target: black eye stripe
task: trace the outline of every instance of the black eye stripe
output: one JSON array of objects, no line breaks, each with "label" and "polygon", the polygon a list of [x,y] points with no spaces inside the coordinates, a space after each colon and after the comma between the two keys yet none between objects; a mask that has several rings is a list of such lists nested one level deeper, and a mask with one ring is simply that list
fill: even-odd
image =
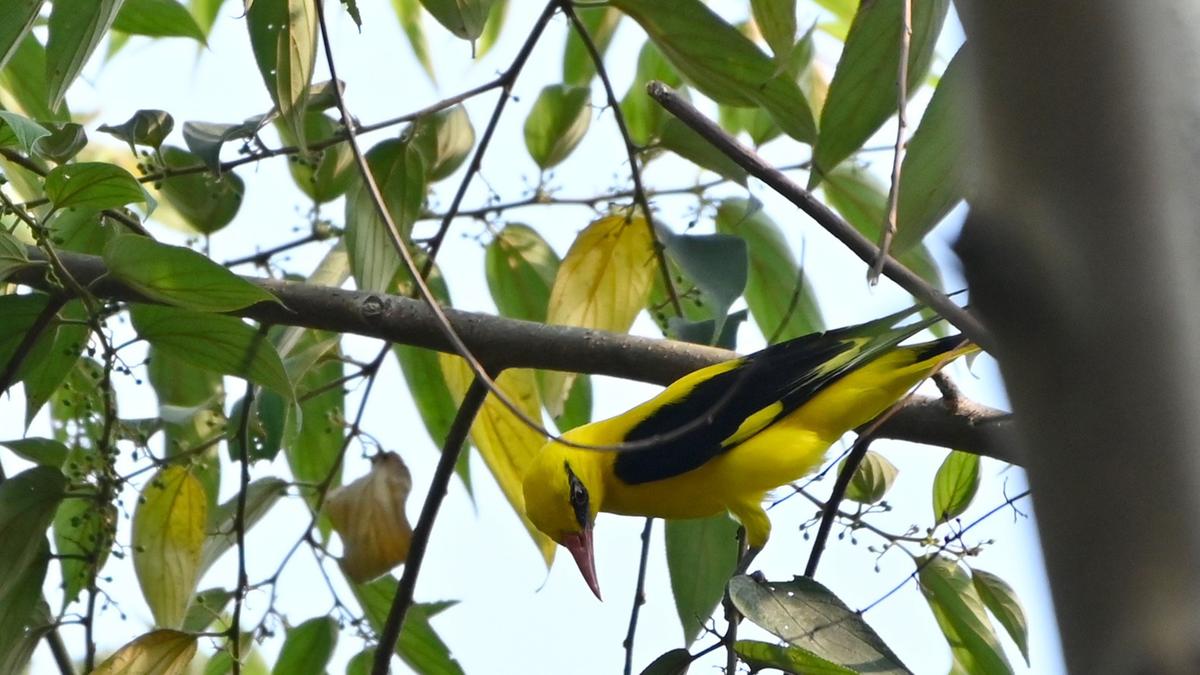
[{"label": "black eye stripe", "polygon": [[590,518],[589,497],[588,491],[582,482],[574,473],[568,463],[564,462],[568,480],[569,498],[577,521],[582,528],[588,528]]}]

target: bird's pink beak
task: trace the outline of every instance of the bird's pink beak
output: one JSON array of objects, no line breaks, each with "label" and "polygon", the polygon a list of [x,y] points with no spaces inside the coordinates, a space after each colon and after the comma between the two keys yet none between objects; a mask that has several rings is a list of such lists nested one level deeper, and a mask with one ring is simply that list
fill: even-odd
[{"label": "bird's pink beak", "polygon": [[566,535],[562,541],[563,546],[568,549],[574,558],[581,573],[589,587],[598,599],[602,601],[595,568],[593,540],[591,526],[579,532]]}]

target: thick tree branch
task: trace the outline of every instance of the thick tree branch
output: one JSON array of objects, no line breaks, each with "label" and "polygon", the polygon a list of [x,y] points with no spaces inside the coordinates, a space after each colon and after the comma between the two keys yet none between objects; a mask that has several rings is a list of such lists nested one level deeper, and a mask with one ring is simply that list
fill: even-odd
[{"label": "thick tree branch", "polygon": [[[471,351],[492,371],[514,367],[583,372],[664,385],[689,372],[734,357],[734,352],[700,345],[581,328],[541,324],[446,308],[448,318]],[[417,299],[252,277],[243,277],[275,295],[282,304],[263,303],[240,310],[235,315],[272,324],[288,325],[360,335],[450,353],[455,350],[440,328],[429,307]],[[1010,448],[1012,424],[1007,413],[963,399],[949,406],[938,399],[915,396],[878,430],[879,437],[927,443],[987,456],[1011,463],[1023,464]],[[109,275],[100,257],[63,252],[59,253],[63,266],[96,297],[123,301],[152,302]],[[45,266],[21,269],[9,280],[44,290],[61,291],[48,280]],[[31,246],[26,250],[31,259],[44,261],[44,252]]]}]

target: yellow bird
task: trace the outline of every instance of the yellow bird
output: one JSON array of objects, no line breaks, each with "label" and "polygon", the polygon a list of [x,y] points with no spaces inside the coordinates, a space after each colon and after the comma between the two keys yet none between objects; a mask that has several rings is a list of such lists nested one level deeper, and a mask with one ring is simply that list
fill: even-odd
[{"label": "yellow bird", "polygon": [[898,344],[936,321],[932,319],[897,328],[892,327],[915,308],[864,324],[805,336],[770,346],[753,354],[697,370],[676,381],[652,399],[614,417],[575,428],[562,436],[572,442],[598,447],[661,438],[645,449],[616,452],[576,448],[553,441],[546,444],[527,472],[523,484],[526,514],[536,527],[570,551],[590,589],[600,598],[593,553],[593,523],[598,512],[667,518],[699,518],[729,511],[743,526],[751,550],[762,549],[770,535],[770,522],[761,502],[769,491],[803,477],[821,463],[826,450],[846,432],[872,420],[945,362],[977,349],[959,335],[905,347]]}]

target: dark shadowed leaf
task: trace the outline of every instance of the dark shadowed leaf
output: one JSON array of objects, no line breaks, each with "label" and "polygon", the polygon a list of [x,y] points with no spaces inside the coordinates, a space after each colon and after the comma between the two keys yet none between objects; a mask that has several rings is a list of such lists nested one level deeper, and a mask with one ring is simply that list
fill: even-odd
[{"label": "dark shadowed leaf", "polygon": [[15,112],[0,110],[0,138],[6,139],[2,144],[11,147],[19,147],[27,154],[32,153],[34,144],[37,140],[50,134],[50,130],[38,123]]},{"label": "dark shadowed leaf", "polygon": [[855,675],[859,672],[834,663],[798,647],[778,645],[759,641],[739,640],[735,645],[735,650],[740,658],[751,668],[751,672],[769,668],[777,669],[786,673],[802,673],[806,675]]},{"label": "dark shadowed leaf", "polygon": [[684,123],[674,117],[668,117],[662,124],[659,141],[661,146],[692,162],[697,165],[745,187],[747,183],[747,174],[745,170]]},{"label": "dark shadowed leaf", "polygon": [[21,111],[35,119],[51,121],[70,121],[70,112],[65,102],[53,109],[49,104],[49,84],[46,78],[47,61],[46,50],[33,33],[27,32],[23,38],[19,41],[6,66],[0,70],[0,84],[12,98]]},{"label": "dark shadowed leaf", "polygon": [[249,379],[287,396],[292,396],[292,387],[277,351],[266,337],[237,318],[179,309],[146,305],[136,305],[130,311],[134,326],[139,336],[169,355],[203,369]]},{"label": "dark shadowed leaf", "polygon": [[[814,165],[809,184],[815,186],[840,163],[854,152],[889,118],[897,112],[897,76],[899,61],[902,0],[866,0],[859,6],[830,86],[820,123],[821,132],[813,151]],[[950,0],[930,0],[913,4],[907,89],[910,101],[913,92],[925,78]]]},{"label": "dark shadowed leaf", "polygon": [[63,165],[54,169],[46,176],[45,183],[46,196],[56,209],[79,207],[102,209],[121,207],[134,203],[143,203],[152,208],[153,201],[133,176],[119,166],[98,162],[84,162]]},{"label": "dark shadowed leaf", "polygon": [[821,584],[806,577],[796,577],[789,582],[758,581],[748,576],[738,576],[729,581],[729,592],[735,606],[746,618],[792,645],[809,651],[823,658],[856,671],[877,674],[912,674],[861,617]]},{"label": "dark shadowed leaf", "polygon": [[0,281],[2,281],[15,271],[32,265],[28,257],[25,244],[7,232],[0,229]]},{"label": "dark shadowed leaf", "polygon": [[640,675],[686,675],[692,662],[692,656],[686,649],[678,648],[663,653],[642,670]]},{"label": "dark shadowed leaf", "polygon": [[666,521],[665,536],[667,562],[676,609],[682,625],[685,643],[690,644],[699,635],[722,598],[726,584],[737,565],[737,524],[724,513],[706,518]]},{"label": "dark shadowed leaf", "polygon": [[[563,55],[563,83],[574,86],[588,86],[597,72],[592,57],[573,25],[569,29]],[[588,7],[580,6],[575,10],[601,57],[606,52],[622,15],[615,7]]]},{"label": "dark shadowed leaf", "polygon": [[936,522],[940,524],[961,515],[969,506],[976,494],[980,483],[980,459],[978,455],[957,451],[950,451],[935,475],[933,487],[933,508]]},{"label": "dark shadowed leaf", "polygon": [[121,0],[56,0],[52,5],[48,25],[48,38],[46,44],[46,71],[45,78],[48,83],[48,103],[50,108],[58,108],[64,97],[68,88],[75,79],[113,22],[122,4]]},{"label": "dark shadowed leaf", "polygon": [[941,221],[958,202],[966,196],[968,171],[965,156],[965,128],[967,75],[965,60],[959,53],[952,60],[945,70],[916,131],[907,144],[901,172],[901,187],[898,199],[897,231],[892,250],[899,255],[910,249]]},{"label": "dark shadowed leaf", "polygon": [[75,365],[87,342],[88,328],[84,323],[87,315],[80,301],[71,301],[58,312],[59,319],[72,322],[54,321],[40,339],[30,361],[19,371],[24,384],[26,399],[26,414],[25,421],[27,426],[59,387]]},{"label": "dark shadowed leaf", "polygon": [[64,444],[54,439],[38,437],[26,437],[28,438],[0,441],[0,445],[4,446],[20,457],[36,464],[56,468],[60,468],[66,460],[69,450]]},{"label": "dark shadowed leaf", "polygon": [[969,673],[973,675],[1009,675],[1013,672],[997,636],[986,614],[985,607],[964,568],[953,560],[939,556],[931,560],[918,557],[917,562],[921,567],[918,577],[921,589],[950,646],[956,672]]},{"label": "dark shadowed leaf", "polygon": [[50,555],[49,547],[44,538],[39,537],[39,550],[35,555],[32,563],[26,566],[21,577],[14,582],[11,592],[2,597],[4,611],[0,612],[0,672],[13,673],[29,672],[25,667],[49,624],[53,621],[43,597],[42,589],[46,577]]},{"label": "dark shadowed leaf", "polygon": [[192,601],[182,627],[184,631],[193,632],[204,631],[218,619],[233,596],[231,591],[218,587],[214,587],[197,592]]},{"label": "dark shadowed leaf", "polygon": [[239,124],[227,124],[189,121],[183,124],[183,136],[188,149],[195,154],[214,172],[220,173],[220,152],[224,143],[232,139],[250,138],[275,117],[274,113],[252,117]]},{"label": "dark shadowed leaf", "polygon": [[421,3],[430,14],[451,33],[464,40],[473,41],[481,36],[489,16],[491,7],[495,0],[421,0]]},{"label": "dark shadowed leaf", "polygon": [[[346,195],[346,228],[345,239],[354,278],[359,289],[367,291],[384,291],[395,277],[402,263],[368,190],[361,180],[355,180]],[[378,144],[367,153],[366,158],[387,209],[401,236],[406,240],[420,211],[427,188],[424,161],[420,152],[412,142],[391,138]]]},{"label": "dark shadowed leaf", "polygon": [[811,284],[804,276],[777,224],[752,202],[744,199],[727,199],[717,208],[716,227],[718,232],[739,236],[746,242],[749,264],[745,294],[747,304],[762,333],[770,340],[781,341],[823,330],[824,324]]},{"label": "dark shadowed leaf", "polygon": [[35,21],[38,17],[45,0],[11,0],[0,5],[0,69],[4,68],[9,59],[16,51],[22,39],[29,34]]},{"label": "dark shadowed leaf", "polygon": [[590,88],[564,85],[547,85],[539,94],[532,106],[524,126],[524,135],[526,147],[531,156],[543,171],[560,163],[568,157],[585,135],[589,126],[592,113],[590,102]]},{"label": "dark shadowed leaf", "polygon": [[333,653],[339,634],[339,626],[336,620],[331,617],[316,617],[287,630],[286,638],[272,670],[272,675],[322,675]]},{"label": "dark shadowed leaf", "polygon": [[[242,179],[232,171],[218,175],[207,172],[170,176],[159,181],[159,189],[170,204],[189,225],[199,233],[212,234],[224,228],[235,218],[242,204],[245,187]],[[173,146],[162,147],[160,154],[166,169],[178,169],[194,167],[201,163],[201,156]]]},{"label": "dark shadowed leaf", "polygon": [[206,43],[205,33],[188,9],[175,0],[123,0],[123,4],[112,25],[113,29],[129,34],[153,37],[181,37],[194,39],[202,44]]},{"label": "dark shadowed leaf", "polygon": [[266,87],[280,115],[302,148],[307,146],[304,129],[305,114],[317,48],[317,22],[315,0],[274,0],[270,2],[255,2],[246,13],[246,20],[256,61]]},{"label": "dark shadowed leaf", "polygon": [[20,585],[29,567],[35,564],[40,554],[45,552],[45,534],[63,497],[66,486],[65,477],[56,467],[38,466],[15,475],[0,484],[0,541],[4,542],[5,552],[0,558],[0,607],[4,607],[9,599],[20,593]]},{"label": "dark shadowed leaf", "polygon": [[747,247],[745,241],[733,235],[722,234],[696,235],[676,234],[665,228],[658,228],[659,237],[671,259],[696,286],[700,292],[704,303],[709,307],[715,322],[713,333],[707,342],[711,344],[721,334],[729,308],[742,294],[746,287],[748,271]]},{"label": "dark shadowed leaf", "polygon": [[564,404],[562,413],[554,418],[555,425],[561,433],[590,422],[592,414],[592,381],[588,375],[581,374],[573,383]]},{"label": "dark shadowed leaf", "polygon": [[776,57],[776,61],[780,62],[787,59],[795,45],[797,28],[796,11],[796,0],[751,0],[750,4],[754,21],[766,42]]},{"label": "dark shadowed leaf", "polygon": [[1008,633],[1010,637],[1018,647],[1028,667],[1029,663],[1028,640],[1028,624],[1024,610],[1015,592],[1010,585],[996,575],[977,569],[972,569],[972,582],[976,591],[985,605],[992,613]]},{"label": "dark shadowed leaf", "polygon": [[202,254],[186,247],[170,246],[139,235],[122,235],[111,240],[105,248],[103,256],[110,274],[151,299],[198,311],[221,312],[231,311],[262,302],[278,302],[271,294],[240,277]]},{"label": "dark shadowed leaf", "polygon": [[411,133],[414,144],[420,152],[425,162],[427,179],[430,183],[439,181],[450,176],[461,166],[474,146],[475,140],[475,133],[465,108],[460,104],[420,118],[413,125]]},{"label": "dark shadowed leaf", "polygon": [[[621,112],[625,117],[631,138],[636,144],[645,146],[658,137],[664,120],[670,117],[646,92],[646,85],[649,81],[656,80],[677,88],[683,84],[677,71],[655,45],[653,41],[647,40],[639,51],[637,67],[634,81],[620,103]],[[681,95],[686,96],[686,91],[681,91]]]},{"label": "dark shadowed leaf", "polygon": [[170,114],[161,110],[144,109],[136,111],[126,122],[116,126],[102,125],[97,129],[123,141],[129,145],[131,153],[135,151],[135,145],[143,145],[158,149],[166,137],[174,129],[174,121]]},{"label": "dark shadowed leaf", "polygon": [[87,135],[82,126],[76,123],[50,124],[51,133],[35,140],[33,144],[34,155],[61,164],[76,156],[87,145]]}]

